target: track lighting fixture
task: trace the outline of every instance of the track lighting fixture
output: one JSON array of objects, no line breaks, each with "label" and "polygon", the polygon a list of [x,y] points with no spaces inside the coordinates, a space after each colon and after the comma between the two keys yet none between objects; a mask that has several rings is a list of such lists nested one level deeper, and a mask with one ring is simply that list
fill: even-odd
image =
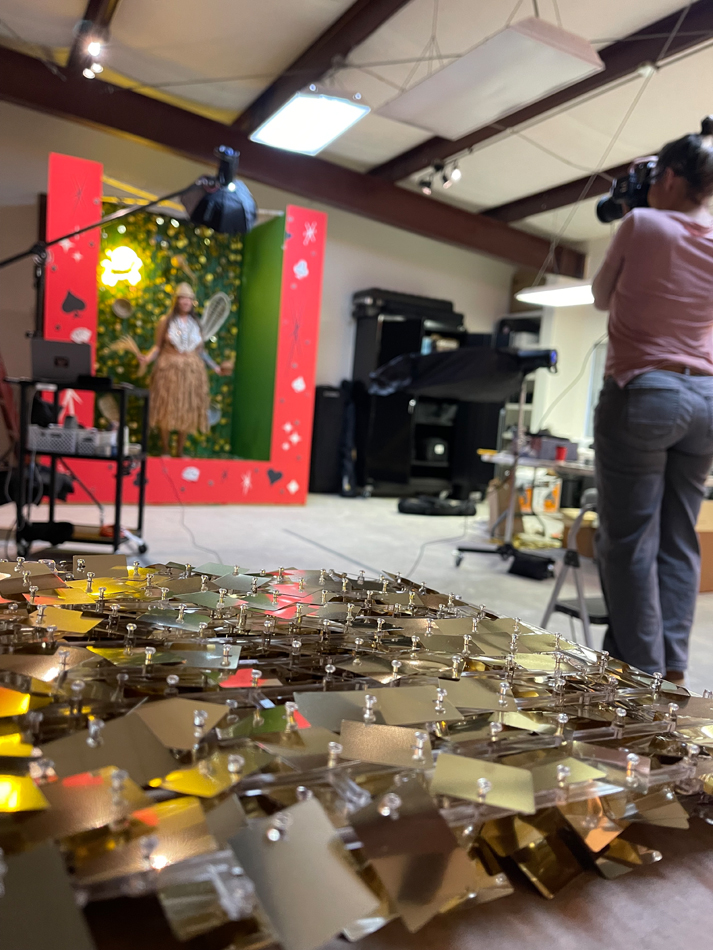
[{"label": "track lighting fixture", "polygon": [[462,179],[462,173],[456,161],[450,168],[444,163],[439,161],[433,164],[431,168],[418,182],[418,186],[425,195],[431,195],[434,181],[439,178],[443,189],[447,189]]}]

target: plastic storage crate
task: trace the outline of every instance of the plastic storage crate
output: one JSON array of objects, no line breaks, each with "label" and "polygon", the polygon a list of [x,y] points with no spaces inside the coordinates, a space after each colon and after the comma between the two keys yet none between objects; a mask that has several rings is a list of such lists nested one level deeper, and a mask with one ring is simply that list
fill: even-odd
[{"label": "plastic storage crate", "polygon": [[28,428],[28,447],[30,451],[35,451],[39,454],[46,453],[57,453],[71,455],[76,453],[77,437],[77,430],[56,425],[51,425],[46,428],[31,424]]}]

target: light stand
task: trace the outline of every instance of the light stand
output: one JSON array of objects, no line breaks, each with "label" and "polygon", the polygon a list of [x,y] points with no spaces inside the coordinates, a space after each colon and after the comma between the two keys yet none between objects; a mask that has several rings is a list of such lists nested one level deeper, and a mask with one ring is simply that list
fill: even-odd
[{"label": "light stand", "polygon": [[[458,546],[456,550],[456,566],[459,566],[465,553],[478,553],[497,554],[505,560],[517,556],[518,552],[513,543],[514,526],[517,501],[516,481],[518,465],[522,457],[526,466],[529,457],[522,454],[526,444],[524,418],[527,390],[527,375],[538,368],[548,368],[551,372],[556,368],[557,358],[556,351],[546,350],[510,350],[520,363],[523,373],[519,395],[517,428],[512,450],[513,459],[508,479],[510,490],[507,510],[504,514],[505,520],[505,530],[502,543],[494,547]],[[494,524],[491,530],[491,535],[502,520],[502,514]],[[533,507],[534,505],[534,484],[533,486]]]},{"label": "light stand", "polygon": [[96,222],[74,230],[50,241],[40,240],[27,250],[0,261],[0,270],[28,257],[33,257],[35,262],[34,283],[36,296],[35,317],[35,336],[41,335],[44,306],[44,272],[48,257],[47,250],[52,246],[140,211],[144,211],[180,196],[193,223],[207,226],[220,233],[236,234],[249,232],[254,225],[257,213],[256,203],[246,186],[235,177],[240,153],[227,146],[219,146],[214,153],[219,160],[218,176],[203,176],[188,186],[143,204],[114,212]]},{"label": "light stand", "polygon": [[505,529],[502,543],[494,547],[457,546],[456,567],[461,563],[463,553],[483,553],[500,555],[504,560],[516,554],[516,550],[512,542],[514,533],[515,511],[517,504],[516,475],[520,457],[525,444],[524,418],[527,390],[527,377],[523,376],[521,384],[518,405],[518,416],[516,433],[512,448],[513,461],[508,478],[508,482],[510,491],[507,510],[494,522],[491,531],[491,535],[505,517]]},{"label": "light stand", "polygon": [[401,391],[423,396],[477,403],[495,403],[503,401],[520,385],[517,430],[512,452],[513,458],[509,477],[510,495],[507,511],[498,520],[506,519],[505,536],[502,544],[489,548],[458,546],[456,553],[456,566],[460,565],[464,553],[495,553],[506,559],[517,554],[512,542],[517,498],[516,487],[516,471],[526,445],[524,419],[527,390],[526,377],[539,368],[546,368],[552,372],[556,370],[557,351],[549,349],[537,349],[462,347],[454,351],[424,355],[420,354],[402,354],[371,373],[369,391],[372,395],[385,396]]},{"label": "light stand", "polygon": [[[239,153],[227,146],[221,146],[214,151],[220,163],[217,176],[203,176],[188,186],[143,204],[114,212],[96,222],[76,229],[50,241],[40,240],[24,251],[0,261],[0,270],[29,257],[34,258],[35,316],[35,336],[42,336],[44,309],[45,271],[49,248],[91,230],[99,228],[140,211],[144,211],[180,196],[193,224],[206,226],[219,233],[233,234],[246,233],[254,226],[257,214],[257,205],[245,184],[234,177],[237,169]],[[24,478],[23,471],[26,448],[27,423],[25,387],[34,385],[33,381],[13,380],[20,383],[21,389],[20,433],[15,446],[19,477],[17,509],[16,536],[19,549],[24,523]],[[121,529],[120,523],[124,425],[126,416],[126,390],[121,390],[121,414],[118,439],[114,539],[114,550],[118,548]],[[145,458],[142,463],[140,495],[140,520],[143,516],[143,486],[145,482]],[[54,473],[50,501],[50,521],[54,512]],[[142,441],[145,448],[147,437],[147,415],[144,407],[144,427]],[[52,465],[53,474],[55,461],[53,456]]]},{"label": "light stand", "polygon": [[48,257],[48,248],[86,232],[103,226],[109,223],[131,215],[139,211],[145,210],[182,195],[187,189],[183,188],[167,195],[155,199],[147,204],[143,204],[114,212],[98,221],[86,226],[74,230],[50,241],[38,241],[26,250],[0,261],[0,270],[4,268],[29,257],[34,258],[35,316],[35,336],[41,335],[44,306],[45,268]]}]

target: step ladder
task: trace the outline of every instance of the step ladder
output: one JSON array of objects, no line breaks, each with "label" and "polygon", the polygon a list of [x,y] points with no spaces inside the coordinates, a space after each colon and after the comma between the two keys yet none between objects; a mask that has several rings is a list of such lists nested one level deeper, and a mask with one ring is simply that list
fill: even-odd
[{"label": "step ladder", "polygon": [[[545,628],[554,612],[560,612],[574,619],[579,619],[582,625],[583,638],[586,646],[592,649],[591,636],[591,625],[609,625],[607,606],[602,595],[586,597],[581,562],[581,556],[577,548],[577,535],[587,512],[596,511],[597,501],[597,489],[591,488],[583,492],[580,511],[569,530],[567,547],[564,553],[563,563],[556,579],[554,588],[540,625]],[[559,596],[570,571],[572,571],[577,597],[560,600]]]}]

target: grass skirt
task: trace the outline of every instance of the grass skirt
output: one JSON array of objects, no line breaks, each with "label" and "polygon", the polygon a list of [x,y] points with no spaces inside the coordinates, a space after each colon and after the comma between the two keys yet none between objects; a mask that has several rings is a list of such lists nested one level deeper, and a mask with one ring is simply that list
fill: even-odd
[{"label": "grass skirt", "polygon": [[184,432],[208,432],[209,387],[206,367],[197,352],[181,353],[165,349],[159,355],[152,372],[150,387],[150,426],[166,430]]}]

